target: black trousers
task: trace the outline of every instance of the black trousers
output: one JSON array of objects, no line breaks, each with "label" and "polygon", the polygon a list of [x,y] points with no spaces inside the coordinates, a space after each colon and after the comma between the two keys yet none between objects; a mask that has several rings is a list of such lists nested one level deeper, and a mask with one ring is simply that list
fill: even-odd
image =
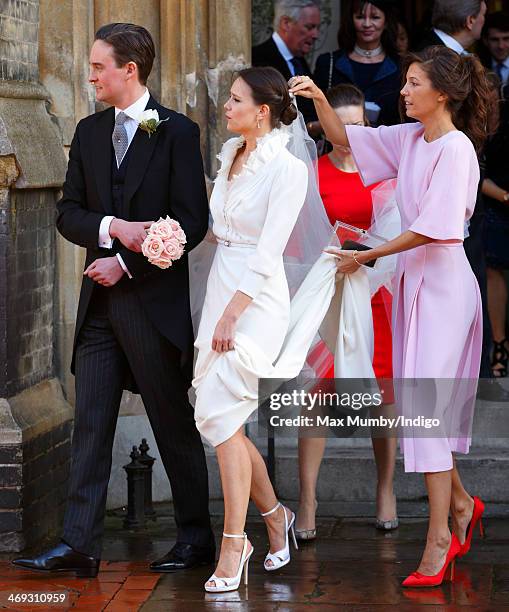
[{"label": "black trousers", "polygon": [[76,402],[70,483],[62,539],[77,551],[100,559],[107,490],[111,467],[113,441],[125,377],[130,367],[140,391],[170,483],[174,502],[178,541],[201,546],[214,546],[208,509],[208,477],[204,449],[194,421],[194,413],[187,396],[188,384],[180,369],[180,351],[158,332],[146,315],[134,289],[123,281],[111,288],[98,287],[94,292],[87,316],[77,341],[75,378]]}]

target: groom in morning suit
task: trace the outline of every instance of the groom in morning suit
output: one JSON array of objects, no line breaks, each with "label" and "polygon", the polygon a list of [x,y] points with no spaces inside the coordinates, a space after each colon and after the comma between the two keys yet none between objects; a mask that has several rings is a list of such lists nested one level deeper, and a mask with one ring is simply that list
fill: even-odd
[{"label": "groom in morning suit", "polygon": [[[170,481],[174,500],[177,542],[167,555],[149,566],[156,571],[172,571],[215,561],[215,547],[208,510],[208,478],[204,451],[187,395],[192,375],[193,335],[190,311],[187,254],[165,271],[154,266],[141,254],[141,246],[151,222],[167,215],[179,221],[187,237],[187,253],[204,238],[208,223],[208,207],[197,125],[184,116],[161,106],[145,88],[155,54],[153,39],[144,27],[116,22],[99,28],[90,55],[90,81],[95,88],[97,100],[111,104],[110,108],[79,121],[72,143],[62,199],[58,202],[57,228],[66,239],[87,249],[87,253],[77,317],[72,367],[76,386],[76,406],[68,498],[61,543],[35,558],[16,559],[14,564],[29,569],[52,571],[72,570],[79,576],[96,576],[99,565],[113,440],[123,388],[140,392]],[[137,117],[148,109],[157,111],[162,122],[151,136],[138,127]]]}]

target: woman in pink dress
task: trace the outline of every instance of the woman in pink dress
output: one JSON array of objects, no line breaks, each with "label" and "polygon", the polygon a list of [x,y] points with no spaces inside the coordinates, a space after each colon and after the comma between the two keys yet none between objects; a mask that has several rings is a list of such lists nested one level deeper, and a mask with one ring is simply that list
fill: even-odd
[{"label": "woman in pink dress", "polygon": [[[292,92],[313,99],[322,125],[329,141],[351,148],[364,185],[397,177],[396,199],[400,210],[403,232],[399,237],[369,251],[342,251],[338,258],[338,270],[351,274],[362,264],[376,258],[399,253],[393,300],[393,367],[395,379],[475,379],[479,375],[482,335],[482,317],[479,289],[462,246],[468,219],[473,213],[479,180],[479,166],[476,153],[484,142],[490,96],[484,70],[474,55],[461,56],[445,47],[432,47],[409,57],[404,70],[405,80],[401,95],[406,115],[418,122],[378,128],[343,125],[323,94],[309,78],[295,77]],[[428,493],[430,513],[426,545],[418,570],[404,581],[404,586],[435,586],[442,582],[449,568],[452,572],[455,558],[468,553],[474,528],[484,509],[482,502],[464,489],[453,456],[454,452],[468,453],[470,440],[467,436],[444,437],[438,438],[405,438],[401,440],[406,472],[423,472]],[[449,510],[452,516],[452,535],[448,525]]]}]

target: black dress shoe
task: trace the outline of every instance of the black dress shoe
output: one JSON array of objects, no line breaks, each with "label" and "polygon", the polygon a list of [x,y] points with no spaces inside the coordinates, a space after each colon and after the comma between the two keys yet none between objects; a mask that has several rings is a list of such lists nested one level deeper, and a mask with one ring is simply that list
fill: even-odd
[{"label": "black dress shoe", "polygon": [[64,542],[60,542],[58,545],[36,557],[32,558],[19,558],[12,561],[15,566],[34,571],[53,572],[74,572],[77,577],[95,577],[99,570],[100,560],[75,551]]},{"label": "black dress shoe", "polygon": [[169,552],[162,558],[151,563],[150,570],[157,572],[171,572],[179,570],[188,569],[198,566],[208,565],[214,563],[215,559],[215,547],[200,547],[189,544],[181,543],[177,542]]}]

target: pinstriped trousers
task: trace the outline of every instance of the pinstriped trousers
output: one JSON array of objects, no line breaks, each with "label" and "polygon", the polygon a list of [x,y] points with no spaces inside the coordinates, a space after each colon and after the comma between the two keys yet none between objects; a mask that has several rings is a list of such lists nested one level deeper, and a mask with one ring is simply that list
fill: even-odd
[{"label": "pinstriped trousers", "polygon": [[156,329],[145,313],[136,291],[123,281],[111,288],[96,288],[77,342],[75,375],[76,401],[70,482],[62,539],[75,550],[100,559],[107,490],[111,467],[113,441],[125,377],[130,368],[141,394],[172,490],[178,541],[199,546],[214,547],[208,508],[208,476],[203,446],[195,425],[193,409],[188,400],[187,383],[180,369],[180,351]]}]

